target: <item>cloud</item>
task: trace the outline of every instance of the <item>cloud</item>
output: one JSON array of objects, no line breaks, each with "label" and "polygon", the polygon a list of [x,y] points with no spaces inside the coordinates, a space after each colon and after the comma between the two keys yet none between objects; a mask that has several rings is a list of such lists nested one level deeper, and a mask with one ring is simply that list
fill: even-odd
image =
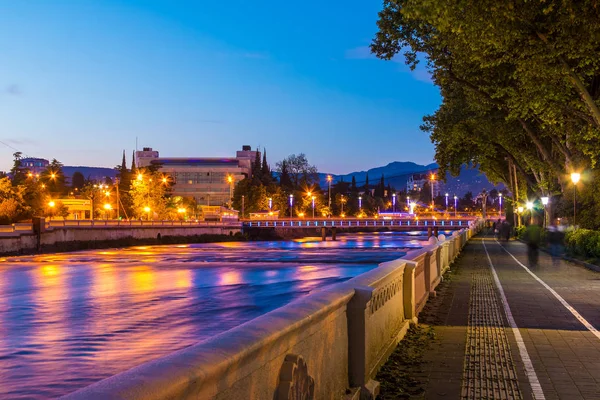
[{"label": "cloud", "polygon": [[37,141],[31,139],[25,138],[2,138],[1,141],[7,144],[20,145],[38,145]]},{"label": "cloud", "polygon": [[[416,70],[411,71],[409,66],[405,65],[405,60],[403,55],[403,51],[401,51],[390,60],[395,63],[401,64],[398,70],[405,73],[410,73],[415,80],[432,84],[434,84],[430,74],[426,68],[426,60],[420,58],[420,62],[415,69]],[[354,60],[377,59],[377,58],[370,50],[370,46],[360,46],[346,50],[344,55],[345,59]]]},{"label": "cloud", "polygon": [[369,46],[359,46],[345,51],[345,58],[348,59],[376,59],[375,55],[371,53]]},{"label": "cloud", "polygon": [[6,94],[16,96],[17,96],[23,93],[19,85],[17,84],[10,84],[5,87],[3,92]]}]

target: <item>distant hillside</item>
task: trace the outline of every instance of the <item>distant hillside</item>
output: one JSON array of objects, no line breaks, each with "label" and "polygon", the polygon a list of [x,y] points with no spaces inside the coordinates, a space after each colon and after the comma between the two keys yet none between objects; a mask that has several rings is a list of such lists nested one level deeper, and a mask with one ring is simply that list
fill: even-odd
[{"label": "distant hillside", "polygon": [[[364,185],[368,173],[370,185],[378,183],[382,175],[384,176],[385,184],[390,184],[396,191],[405,190],[407,182],[410,176],[416,173],[428,173],[436,170],[439,166],[435,163],[425,165],[421,165],[410,162],[393,162],[385,166],[373,168],[366,171],[359,171],[342,175],[332,175],[334,183],[340,181],[351,182],[353,175],[355,178],[358,186]],[[467,192],[479,193],[484,188],[490,190],[495,187],[499,189],[505,187],[502,185],[494,186],[487,178],[486,176],[477,169],[469,169],[462,167],[459,177],[453,177],[447,174],[447,180],[444,189],[447,193],[456,194],[462,196]],[[319,175],[321,187],[326,187],[327,183],[326,178],[328,174],[320,173]]]},{"label": "distant hillside", "polygon": [[79,172],[83,174],[84,178],[100,182],[100,181],[104,181],[107,177],[113,180],[116,176],[117,171],[111,168],[99,167],[75,166],[63,166],[63,172],[70,183],[71,178],[75,172]]}]

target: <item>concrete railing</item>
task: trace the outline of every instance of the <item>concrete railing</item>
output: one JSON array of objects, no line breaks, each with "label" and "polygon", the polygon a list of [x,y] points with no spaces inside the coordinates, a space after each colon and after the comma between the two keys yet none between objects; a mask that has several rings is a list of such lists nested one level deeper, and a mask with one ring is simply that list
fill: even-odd
[{"label": "concrete railing", "polygon": [[249,399],[341,399],[373,398],[379,391],[378,383],[374,379],[377,372],[406,332],[411,322],[416,322],[418,314],[442,278],[442,271],[447,270],[469,238],[480,229],[480,224],[474,223],[450,237],[431,240],[429,246],[407,253],[403,258],[382,264],[378,267],[347,281],[315,292],[208,340],[91,385],[67,396],[67,399]]}]

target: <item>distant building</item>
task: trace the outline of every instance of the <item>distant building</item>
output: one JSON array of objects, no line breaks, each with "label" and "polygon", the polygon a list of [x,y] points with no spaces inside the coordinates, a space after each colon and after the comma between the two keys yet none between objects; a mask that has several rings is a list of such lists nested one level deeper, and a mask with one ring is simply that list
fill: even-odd
[{"label": "distant building", "polygon": [[[231,198],[230,192],[236,183],[251,174],[252,164],[256,158],[257,151],[251,150],[250,146],[243,146],[242,150],[236,152],[236,157],[226,158],[207,157],[193,158],[160,157],[158,152],[149,147],[136,152],[136,163],[138,167],[158,166],[160,171],[170,176],[173,184],[172,189],[173,196],[193,197],[199,205],[208,206],[221,206],[228,205]],[[227,181],[230,175],[233,179],[232,184]]]},{"label": "distant building", "polygon": [[428,182],[430,186],[433,186],[434,197],[441,195],[444,189],[444,183],[438,179],[431,180],[431,173],[436,174],[438,171],[433,171],[431,172],[414,174],[410,176],[407,181],[407,193],[414,191],[418,191],[420,192],[423,188],[426,182]]},{"label": "distant building", "polygon": [[47,168],[50,164],[48,160],[41,158],[35,158],[30,157],[26,158],[20,158],[20,169],[24,170],[28,170],[34,174],[39,174]]}]

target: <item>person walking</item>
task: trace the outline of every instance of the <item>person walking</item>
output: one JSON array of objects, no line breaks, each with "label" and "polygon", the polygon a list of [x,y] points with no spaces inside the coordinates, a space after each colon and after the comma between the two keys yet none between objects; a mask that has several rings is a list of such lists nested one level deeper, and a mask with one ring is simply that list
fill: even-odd
[{"label": "person walking", "polygon": [[534,220],[526,229],[524,236],[524,239],[527,244],[528,252],[528,259],[530,267],[535,267],[538,265],[539,253],[539,248],[541,241],[541,227],[537,224],[537,220]]}]

